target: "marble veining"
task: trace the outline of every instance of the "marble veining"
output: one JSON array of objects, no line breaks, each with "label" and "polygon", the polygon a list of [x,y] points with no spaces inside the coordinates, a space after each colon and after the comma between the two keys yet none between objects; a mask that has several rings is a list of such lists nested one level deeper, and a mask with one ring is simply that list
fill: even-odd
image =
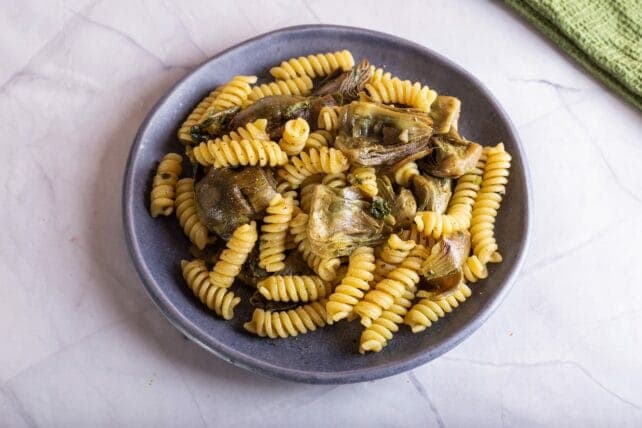
[{"label": "marble veining", "polygon": [[[194,0],[178,2],[80,0],[53,2],[31,0],[4,5],[0,14],[3,37],[0,41],[0,128],[3,138],[3,165],[0,174],[5,200],[0,215],[4,228],[0,248],[0,419],[5,426],[155,425],[160,426],[292,426],[303,421],[311,427],[331,425],[376,426],[639,426],[642,421],[642,297],[641,228],[638,217],[642,204],[642,123],[639,113],[605,89],[499,2],[412,0],[391,12],[391,2],[314,0],[287,2]],[[146,297],[127,254],[122,231],[120,207],[122,172],[133,136],[149,108],[176,81],[212,54],[257,34],[285,26],[318,22],[359,26],[396,34],[433,48],[468,69],[489,87],[514,121],[524,143],[533,181],[533,237],[524,269],[507,300],[478,332],[444,357],[410,372],[372,382],[341,386],[309,386],[262,378],[218,360],[187,340],[167,322]]]}]

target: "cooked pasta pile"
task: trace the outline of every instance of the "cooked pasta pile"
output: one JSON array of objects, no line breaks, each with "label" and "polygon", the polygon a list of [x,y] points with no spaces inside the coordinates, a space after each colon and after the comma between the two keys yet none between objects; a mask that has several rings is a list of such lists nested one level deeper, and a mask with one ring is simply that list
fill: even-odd
[{"label": "cooked pasta pile", "polygon": [[233,320],[235,307],[242,303],[236,286],[254,287],[254,296],[246,303],[254,306],[253,316],[243,325],[248,332],[272,339],[299,336],[325,326],[356,320],[363,326],[358,352],[380,352],[405,323],[411,333],[420,333],[464,303],[474,292],[468,285],[488,277],[488,265],[503,261],[494,228],[508,181],[511,157],[502,143],[483,147],[460,136],[458,125],[461,103],[457,98],[441,95],[422,83],[401,79],[364,61],[356,65],[352,53],[346,50],[291,58],[268,70],[275,80],[258,83],[258,77],[239,75],[213,90],[197,104],[177,132],[185,154],[169,153],[159,162],[150,193],[151,217],[175,215],[192,245],[192,259],[179,262],[186,285],[207,308],[224,320]]}]

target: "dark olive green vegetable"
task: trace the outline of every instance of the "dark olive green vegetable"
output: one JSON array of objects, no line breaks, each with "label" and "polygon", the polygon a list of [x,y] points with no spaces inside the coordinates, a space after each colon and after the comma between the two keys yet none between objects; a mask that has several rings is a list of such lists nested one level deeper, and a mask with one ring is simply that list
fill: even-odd
[{"label": "dark olive green vegetable", "polygon": [[275,187],[276,183],[270,170],[258,167],[246,167],[239,170],[228,168],[211,168],[205,177],[198,181],[195,185],[195,191],[197,210],[200,219],[207,228],[227,240],[237,227],[250,221],[261,219],[269,202],[276,193]]},{"label": "dark olive green vegetable", "polygon": [[415,175],[412,181],[412,190],[416,199],[418,211],[433,211],[439,213],[445,213],[450,199],[452,195],[452,183],[451,179],[445,178],[439,178],[428,175]]},{"label": "dark olive green vegetable", "polygon": [[421,271],[427,280],[433,280],[445,276],[455,270],[460,269],[463,263],[468,256],[470,251],[470,233],[466,231],[464,232],[457,232],[444,236],[432,247],[430,256],[422,263]]},{"label": "dark olive green vegetable", "polygon": [[320,96],[324,95],[341,94],[346,102],[357,98],[359,92],[363,90],[365,85],[372,75],[372,70],[368,61],[364,59],[361,63],[352,68],[349,72],[346,72],[324,83],[316,90],[314,94]]},{"label": "dark olive green vegetable", "polygon": [[193,125],[190,129],[190,134],[194,142],[200,142],[217,137],[223,134],[234,117],[239,111],[241,107],[233,107],[228,109],[211,113],[204,121],[197,125]]},{"label": "dark olive green vegetable", "polygon": [[433,147],[432,152],[418,163],[421,170],[429,174],[437,177],[454,178],[458,178],[474,167],[482,154],[482,147],[476,143],[464,140],[458,139],[452,134],[446,135],[435,135],[430,140]]}]

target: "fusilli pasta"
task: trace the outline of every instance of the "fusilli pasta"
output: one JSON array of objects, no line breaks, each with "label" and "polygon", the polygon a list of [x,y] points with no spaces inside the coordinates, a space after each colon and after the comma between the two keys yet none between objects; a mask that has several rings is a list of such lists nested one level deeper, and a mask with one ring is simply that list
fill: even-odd
[{"label": "fusilli pasta", "polygon": [[298,244],[298,249],[303,258],[311,269],[325,281],[331,282],[335,279],[337,270],[341,263],[340,258],[324,258],[317,255],[311,250],[307,236],[307,229],[308,215],[304,213],[299,213],[290,223],[291,232],[294,237],[294,242]]},{"label": "fusilli pasta", "polygon": [[209,107],[200,118],[199,123],[203,122],[211,113],[213,111],[218,111],[237,106],[241,106],[244,104],[251,92],[251,85],[257,82],[257,76],[244,76],[238,75],[233,77],[230,81],[220,87],[220,92],[214,99]]},{"label": "fusilli pasta", "polygon": [[310,131],[310,127],[306,120],[302,118],[299,118],[287,121],[284,127],[282,138],[279,144],[281,148],[287,155],[292,156],[299,154],[305,146],[309,136]]},{"label": "fusilli pasta", "polygon": [[263,219],[263,224],[261,227],[259,262],[259,266],[263,268],[268,272],[276,272],[284,269],[285,265],[283,261],[285,258],[285,243],[288,226],[292,218],[293,206],[293,200],[289,197],[283,198],[281,194],[277,193],[270,202],[266,210],[266,215]]},{"label": "fusilli pasta", "polygon": [[289,275],[283,276],[279,275],[275,275],[266,278],[257,284],[257,289],[266,299],[274,301],[291,302],[306,302],[315,301],[321,298],[327,297],[331,290],[330,285],[317,276],[299,275]]},{"label": "fusilli pasta", "polygon": [[425,247],[418,245],[412,250],[407,258],[402,262],[400,266],[391,271],[386,278],[378,282],[373,290],[370,290],[364,297],[354,308],[354,312],[360,316],[362,325],[366,327],[370,326],[374,320],[380,317],[383,311],[389,308],[394,302],[395,298],[402,296],[405,290],[414,291],[420,278],[418,272],[421,266],[422,261],[426,258],[428,253]]},{"label": "fusilli pasta", "polygon": [[191,261],[182,260],[181,265],[183,276],[188,286],[199,299],[204,304],[218,315],[227,320],[233,319],[234,314],[234,309],[241,301],[240,297],[235,296],[233,292],[225,288],[212,286],[209,277],[209,273],[204,261],[200,259],[196,259]]},{"label": "fusilli pasta", "polygon": [[258,308],[254,310],[252,320],[244,324],[246,330],[261,337],[278,338],[285,338],[307,333],[325,325],[326,316],[325,307],[326,300],[322,299],[287,311],[268,311]]},{"label": "fusilli pasta", "polygon": [[264,84],[259,85],[252,87],[246,103],[248,105],[264,97],[276,95],[308,95],[313,87],[313,82],[309,76],[304,76],[285,80],[278,80]]},{"label": "fusilli pasta", "polygon": [[358,188],[369,197],[374,198],[378,193],[376,170],[372,167],[360,166],[354,166],[351,171],[349,178],[352,184]]},{"label": "fusilli pasta", "polygon": [[348,271],[335,290],[330,296],[326,305],[327,317],[328,324],[338,321],[349,316],[353,310],[354,306],[363,298],[365,292],[369,290],[375,268],[375,258],[372,248],[366,247],[359,247],[351,253],[349,260]]},{"label": "fusilli pasta", "polygon": [[160,215],[167,216],[173,212],[175,203],[175,189],[178,178],[182,172],[182,156],[175,153],[167,153],[160,162],[153,180],[150,201],[150,213],[154,218]]},{"label": "fusilli pasta", "polygon": [[411,240],[403,240],[396,234],[391,234],[386,243],[384,243],[376,261],[376,268],[374,274],[374,278],[375,282],[378,282],[385,278],[389,273],[400,265],[406,258],[412,249],[416,246],[416,242]]},{"label": "fusilli pasta", "polygon": [[413,177],[419,174],[418,165],[414,162],[408,162],[397,168],[394,172],[394,178],[396,183],[401,186],[408,187],[411,182]]},{"label": "fusilli pasta", "polygon": [[179,223],[190,240],[197,247],[202,250],[209,243],[208,230],[201,222],[197,214],[194,190],[194,180],[191,178],[183,178],[177,182],[176,189],[176,197],[175,201],[176,213]]},{"label": "fusilli pasta", "polygon": [[309,136],[305,144],[305,149],[315,148],[318,149],[325,146],[329,146],[334,140],[334,138],[330,132],[323,130],[318,130],[309,134]]},{"label": "fusilli pasta", "polygon": [[417,333],[422,331],[429,327],[440,318],[444,317],[448,313],[449,313],[461,303],[465,301],[472,293],[470,289],[465,283],[461,282],[453,294],[443,298],[435,300],[433,293],[422,293],[422,299],[411,308],[405,316],[404,322],[411,327],[412,333]]},{"label": "fusilli pasta", "polygon": [[317,123],[317,127],[322,130],[328,131],[328,132],[337,130],[339,126],[339,115],[342,107],[332,107],[326,106],[322,107],[319,113]]},{"label": "fusilli pasta", "polygon": [[414,294],[411,290],[404,290],[401,296],[395,298],[393,303],[389,308],[382,312],[381,316],[374,320],[371,325],[365,328],[361,335],[360,340],[359,353],[364,354],[367,352],[379,352],[386,346],[388,342],[399,329],[399,325],[403,323],[409,307],[411,307]]},{"label": "fusilli pasta", "polygon": [[347,170],[349,166],[348,161],[341,151],[333,148],[323,147],[319,149],[312,148],[305,152],[301,152],[298,156],[290,157],[290,162],[278,170],[278,176],[287,181],[291,184],[292,188],[297,189],[306,178],[317,173],[339,173]]},{"label": "fusilli pasta", "polygon": [[226,248],[221,254],[219,259],[210,273],[210,281],[213,286],[227,288],[232,285],[242,266],[245,262],[249,254],[252,250],[258,238],[256,223],[251,221],[251,223],[242,225],[235,229],[230,240],[226,243]]},{"label": "fusilli pasta", "polygon": [[413,83],[408,80],[403,80],[383,74],[379,79],[376,79],[365,85],[365,91],[372,101],[380,103],[391,104],[403,104],[428,112],[431,105],[437,96],[436,92],[418,82]]},{"label": "fusilli pasta", "polygon": [[252,139],[245,139],[238,141],[234,140],[228,141],[219,141],[211,140],[202,143],[194,149],[193,153],[195,158],[198,163],[204,166],[213,166],[217,168],[232,166],[268,166],[273,167],[286,164],[288,160],[287,155],[281,149],[278,144],[272,141],[268,141]]},{"label": "fusilli pasta", "polygon": [[338,69],[345,71],[349,71],[354,65],[354,60],[352,54],[347,50],[342,51],[311,55],[304,57],[292,58],[281,63],[280,66],[270,69],[270,74],[277,79],[285,80],[294,78],[298,76],[308,76],[312,78],[327,76],[331,74]]},{"label": "fusilli pasta", "polygon": [[485,264],[481,262],[477,256],[474,255],[467,258],[464,262],[461,268],[465,279],[470,283],[474,283],[481,279],[487,278],[488,272]]},{"label": "fusilli pasta", "polygon": [[180,127],[177,135],[180,142],[187,145],[192,144],[193,140],[191,134],[191,126],[198,124],[215,98],[220,94],[220,88],[217,88],[209,93],[192,111]]}]

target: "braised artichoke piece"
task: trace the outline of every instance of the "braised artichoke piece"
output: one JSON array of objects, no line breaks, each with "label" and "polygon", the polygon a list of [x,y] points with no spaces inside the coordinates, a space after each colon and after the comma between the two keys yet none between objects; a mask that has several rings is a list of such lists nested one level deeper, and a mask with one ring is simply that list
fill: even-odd
[{"label": "braised artichoke piece", "polygon": [[340,94],[330,94],[332,95],[302,97],[304,96],[284,95],[277,95],[265,97],[252,104],[238,113],[230,123],[228,129],[230,131],[261,118],[267,119],[268,124],[266,129],[271,138],[276,139],[281,138],[283,125],[289,120],[301,117],[310,123],[316,123],[321,108],[328,106],[337,106],[343,104],[343,96]]},{"label": "braised artichoke piece", "polygon": [[356,101],[344,107],[340,120],[340,132],[334,144],[352,161],[365,166],[392,165],[420,158],[430,153],[430,138],[432,134],[431,119],[425,114],[416,110],[391,107],[368,102]]},{"label": "braised artichoke piece", "polygon": [[433,121],[434,132],[437,134],[443,134],[448,133],[451,129],[458,130],[458,123],[461,107],[461,102],[458,98],[447,96],[439,95],[431,106],[431,109],[429,114]]},{"label": "braised artichoke piece", "polygon": [[470,250],[470,233],[466,231],[462,231],[443,236],[431,249],[431,252],[427,259],[422,263],[421,272],[427,280],[434,280],[447,275],[453,271],[459,269],[469,254]]},{"label": "braised artichoke piece", "polygon": [[411,191],[407,189],[402,188],[396,197],[393,205],[391,213],[395,219],[395,227],[400,228],[409,227],[413,223],[417,210],[417,203]]},{"label": "braised artichoke piece", "polygon": [[322,185],[316,185],[312,198],[307,233],[311,248],[314,253],[322,257],[338,257],[350,255],[354,249],[364,245],[371,246],[383,241],[384,220],[373,217],[370,212],[371,203],[360,199],[360,192],[348,189],[335,189]]},{"label": "braised artichoke piece", "polygon": [[360,63],[347,72],[341,74],[337,77],[331,79],[321,85],[313,94],[320,96],[324,95],[341,94],[346,101],[352,100],[357,98],[359,92],[363,90],[365,86],[372,74],[372,70],[368,61],[364,58]]},{"label": "braised artichoke piece", "polygon": [[227,240],[237,227],[250,221],[261,219],[265,209],[276,192],[276,183],[270,171],[259,167],[246,167],[239,170],[228,168],[210,168],[209,172],[195,184],[196,205],[199,218],[208,229]]},{"label": "braised artichoke piece", "polygon": [[432,152],[418,163],[421,170],[429,174],[437,177],[454,178],[458,178],[475,166],[482,152],[482,148],[479,144],[472,142],[455,138],[453,133],[448,135],[435,135],[430,140],[433,146]]},{"label": "braised artichoke piece", "polygon": [[249,300],[251,305],[255,308],[259,308],[268,311],[284,311],[294,309],[302,304],[299,302],[293,302],[273,301],[267,299],[256,290],[252,295]]},{"label": "braised artichoke piece", "polygon": [[217,137],[223,134],[235,116],[239,111],[241,107],[232,107],[225,110],[213,112],[202,122],[200,124],[194,125],[190,128],[190,134],[194,142],[200,142]]},{"label": "braised artichoke piece", "polygon": [[435,293],[432,297],[433,300],[438,300],[446,298],[455,292],[458,286],[464,278],[461,269],[457,269],[441,277],[424,281],[425,287]]},{"label": "braised artichoke piece", "polygon": [[452,180],[447,178],[439,178],[427,175],[415,175],[412,181],[412,190],[416,200],[418,211],[433,211],[441,214],[445,213],[450,199],[452,195]]}]

